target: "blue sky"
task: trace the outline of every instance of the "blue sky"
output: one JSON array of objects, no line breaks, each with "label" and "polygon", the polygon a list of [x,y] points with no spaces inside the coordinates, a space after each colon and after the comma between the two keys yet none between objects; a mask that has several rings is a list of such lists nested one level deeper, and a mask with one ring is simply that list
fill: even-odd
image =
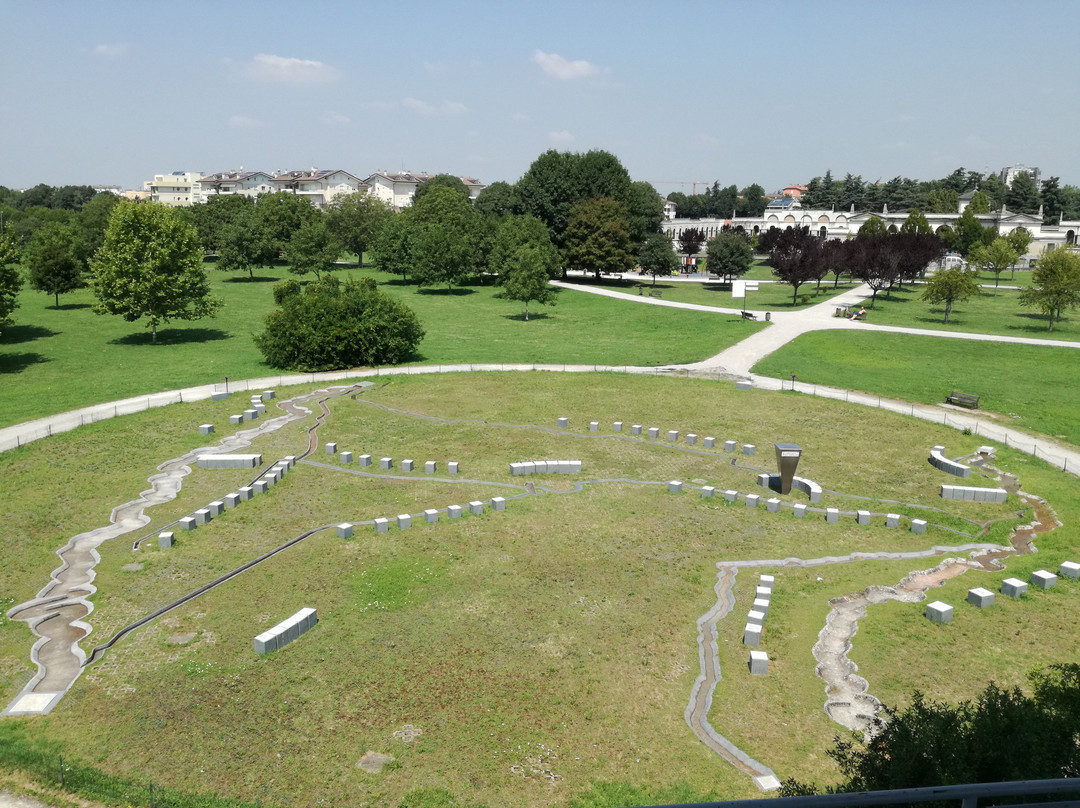
[{"label": "blue sky", "polygon": [[342,168],[362,177],[380,169],[443,172],[514,182],[545,149],[613,151],[637,180],[649,180],[664,194],[718,179],[723,185],[758,182],[770,191],[826,172],[861,174],[865,180],[940,177],[961,166],[986,172],[1019,162],[1080,185],[1080,57],[1069,3],[939,2],[872,3],[712,2],[278,2],[0,0],[0,184],[15,188],[46,184],[114,184],[137,188],[154,174],[180,170]]}]

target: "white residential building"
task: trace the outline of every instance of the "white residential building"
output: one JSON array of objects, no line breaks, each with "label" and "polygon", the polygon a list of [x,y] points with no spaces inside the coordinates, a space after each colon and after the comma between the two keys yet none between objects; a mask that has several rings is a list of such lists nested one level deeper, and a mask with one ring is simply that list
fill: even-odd
[{"label": "white residential building", "polygon": [[261,171],[235,171],[222,172],[202,177],[200,184],[204,200],[219,195],[240,195],[254,197],[264,193],[270,193],[275,190],[271,183],[273,178],[271,174]]},{"label": "white residential building", "polygon": [[320,170],[314,168],[308,171],[295,171],[281,172],[271,177],[270,182],[273,191],[283,191],[306,197],[317,207],[322,208],[340,195],[369,191],[367,182],[343,170]]},{"label": "white residential building", "polygon": [[155,175],[153,180],[144,182],[144,189],[148,194],[150,200],[171,207],[188,206],[206,201],[202,197],[201,182],[202,176],[201,172],[191,172],[177,171],[170,174]]},{"label": "white residential building", "polygon": [[[365,182],[371,187],[369,192],[384,202],[396,211],[411,206],[416,189],[420,183],[434,176],[433,174],[406,172],[396,173],[377,172],[369,176]],[[468,190],[470,199],[474,200],[486,186],[477,179],[469,177],[459,177]]]}]

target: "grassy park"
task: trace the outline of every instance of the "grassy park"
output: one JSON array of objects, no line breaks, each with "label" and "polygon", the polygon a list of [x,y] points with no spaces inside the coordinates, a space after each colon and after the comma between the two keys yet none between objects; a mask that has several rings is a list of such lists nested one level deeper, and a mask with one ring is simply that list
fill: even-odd
[{"label": "grassy park", "polygon": [[[130,635],[85,673],[49,717],[3,721],[4,739],[91,764],[121,777],[272,804],[396,805],[419,788],[438,787],[480,805],[561,805],[597,791],[707,799],[758,796],[749,779],[707,752],[682,718],[697,669],[696,620],[715,603],[716,562],[908,550],[963,541],[989,521],[983,540],[1003,544],[1025,506],[1014,496],[1004,504],[941,501],[942,474],[925,463],[928,446],[945,442],[952,457],[974,450],[980,438],[877,410],[780,393],[744,392],[708,381],[599,374],[487,373],[394,377],[351,398],[336,398],[320,436],[356,453],[462,462],[462,479],[393,479],[352,475],[321,450],[269,491],[160,551],[154,541],[133,552],[130,539],[149,534],[242,483],[241,472],[193,470],[176,500],[150,510],[151,524],[100,547],[91,646],[158,606],[308,529],[525,492],[506,464],[524,458],[580,457],[584,475],[534,477],[540,495],[509,499],[507,510],[380,534],[361,524],[350,541],[324,531]],[[1051,641],[1077,620],[1075,581],[984,613],[961,606],[965,590],[1072,558],[1080,507],[1073,481],[1025,455],[1002,449],[995,464],[1051,503],[1065,526],[1039,537],[1039,554],[1010,560],[1007,572],[968,572],[933,595],[959,605],[954,625],[929,625],[919,604],[875,606],[863,621],[851,652],[879,699],[901,703],[915,685],[948,699],[971,697],[990,679],[1017,684],[1031,665],[1070,659],[1069,645]],[[98,423],[0,455],[0,515],[20,531],[0,533],[0,552],[19,563],[0,567],[0,589],[13,602],[33,596],[57,561],[53,551],[72,534],[103,524],[111,508],[140,491],[158,464],[204,443],[194,426],[211,422],[224,434],[236,401],[182,404]],[[909,572],[939,563],[931,559],[760,569],[778,577],[765,637],[771,675],[750,678],[741,639],[742,613],[758,569],[746,569],[736,579],[736,611],[718,625],[722,673],[710,716],[713,727],[781,775],[830,782],[838,776],[824,752],[840,729],[822,712],[823,688],[809,653],[832,598],[874,584],[893,585]],[[822,506],[902,511],[937,524],[924,536],[846,520],[838,526],[699,497],[696,489],[669,495],[666,480],[753,492],[757,469],[772,470],[771,442],[796,441],[805,449],[799,472],[828,488]],[[756,457],[739,457],[610,432],[614,419],[758,444]],[[320,624],[287,648],[262,658],[251,651],[253,635],[307,604],[319,608]],[[30,674],[26,625],[0,622],[0,687],[8,700]],[[269,460],[304,449],[308,419],[258,439],[254,447]],[[377,775],[356,766],[368,750],[395,758]],[[409,724],[423,732],[408,745],[394,735]],[[566,431],[551,428],[564,414],[572,419]],[[310,389],[278,390],[278,399]]]}]

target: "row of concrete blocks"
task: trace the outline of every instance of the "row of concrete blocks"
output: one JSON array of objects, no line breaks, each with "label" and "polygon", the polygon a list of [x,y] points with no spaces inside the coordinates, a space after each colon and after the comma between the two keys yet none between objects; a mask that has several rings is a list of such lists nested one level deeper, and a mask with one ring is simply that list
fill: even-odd
[{"label": "row of concrete blocks", "polygon": [[1005,503],[1007,496],[1007,490],[1000,488],[989,488],[948,485],[942,484],[940,494],[943,499],[975,501],[997,503]]},{"label": "row of concrete blocks", "polygon": [[576,474],[582,472],[582,460],[536,460],[519,462],[509,464],[510,473],[515,476],[537,474],[552,474],[556,473],[567,474]]},{"label": "row of concrete blocks", "polygon": [[[378,518],[374,520],[375,533],[387,533],[392,522],[400,529],[409,529],[412,525],[413,514],[401,514],[392,518]],[[354,525],[350,523],[342,523],[337,526],[337,535],[341,538],[351,538],[354,534]],[[426,509],[423,514],[425,524],[433,524],[439,521],[440,509]],[[468,506],[469,513],[476,515],[484,514],[485,501],[471,501]],[[464,507],[459,505],[451,505],[446,508],[448,518],[453,519],[460,518],[464,512]],[[506,500],[502,497],[494,497],[490,501],[493,511],[506,511]]]},{"label": "row of concrete blocks", "polygon": [[[1007,578],[1001,582],[1000,593],[1008,597],[1019,598],[1027,593],[1030,585],[1044,590],[1056,586],[1058,575],[1046,570],[1038,570],[1031,573],[1030,582],[1024,582],[1016,578]],[[926,606],[925,617],[935,623],[948,623],[952,621],[953,607],[939,600]],[[968,590],[967,602],[979,608],[987,608],[994,604],[995,594],[987,589],[979,587]],[[1074,579],[1080,578],[1080,564],[1073,562],[1063,562],[1059,571],[1062,576]]]},{"label": "row of concrete blocks", "polygon": [[[274,390],[266,390],[260,395],[252,395],[252,400],[274,399],[276,395]],[[214,392],[211,396],[211,401],[216,402],[228,399],[230,395],[228,392]]]},{"label": "row of concrete blocks", "polygon": [[254,637],[254,651],[258,654],[265,654],[278,650],[294,640],[315,626],[318,621],[316,608],[304,608],[272,628]]},{"label": "row of concrete blocks", "polygon": [[[220,516],[226,508],[236,507],[240,502],[252,499],[255,494],[264,493],[272,486],[282,479],[286,472],[295,465],[296,457],[291,455],[284,458],[273,466],[259,479],[250,486],[245,486],[226,495],[223,499],[209,503],[207,507],[197,510],[190,515],[179,520],[176,527],[181,530],[195,530],[198,526],[207,524],[216,516]],[[174,538],[172,532],[163,532],[158,537],[159,547],[164,549],[172,546]],[[218,459],[229,456],[217,455]]]},{"label": "row of concrete blocks", "polygon": [[[792,479],[792,488],[806,494],[812,504],[821,502],[823,491],[822,487],[815,482],[795,475]],[[760,487],[780,491],[780,474],[760,473],[757,478],[757,483]]]},{"label": "row of concrete blocks", "polygon": [[[337,452],[337,443],[327,443],[326,448],[327,454],[337,454],[341,463],[345,465],[352,464],[355,460],[360,467],[369,467],[373,465],[373,456],[369,454],[363,454],[355,457],[352,451],[344,450]],[[404,472],[411,472],[416,470],[416,461],[407,458],[400,461],[400,470]],[[379,460],[379,470],[394,470],[394,458],[384,457]],[[437,473],[438,461],[424,461],[424,472],[430,474]],[[459,461],[448,461],[446,471],[450,474],[458,474],[460,469]]]},{"label": "row of concrete blocks", "polygon": [[[744,645],[754,648],[760,647],[764,621],[768,614],[774,583],[774,575],[759,575],[759,580],[755,591],[755,595],[752,607],[749,611],[744,629],[743,641]],[[765,669],[761,673],[767,672],[767,663]],[[752,666],[751,673],[755,672]]]},{"label": "row of concrete blocks", "polygon": [[[702,438],[696,433],[687,433],[684,437],[686,445],[697,445],[700,437],[704,448],[716,448],[716,438],[712,436],[706,436]],[[659,439],[662,430],[658,427],[648,427],[647,429],[640,424],[633,424],[630,428],[632,435],[639,436],[644,434],[651,439]],[[679,430],[667,430],[666,434],[668,442],[678,442],[680,435]],[[738,447],[737,441],[727,439],[724,443],[724,451],[735,451]],[[558,427],[564,429],[569,427],[569,418],[560,416],[557,420]],[[623,433],[624,422],[620,421],[614,421],[612,427],[613,432]],[[744,444],[743,453],[747,455],[754,455],[756,448],[753,444]],[[594,433],[599,433],[599,421],[589,421],[589,432]]]},{"label": "row of concrete blocks", "polygon": [[930,464],[936,468],[957,477],[965,478],[969,477],[971,471],[970,467],[952,460],[944,456],[944,451],[945,447],[942,445],[936,445],[931,450],[929,460]]}]

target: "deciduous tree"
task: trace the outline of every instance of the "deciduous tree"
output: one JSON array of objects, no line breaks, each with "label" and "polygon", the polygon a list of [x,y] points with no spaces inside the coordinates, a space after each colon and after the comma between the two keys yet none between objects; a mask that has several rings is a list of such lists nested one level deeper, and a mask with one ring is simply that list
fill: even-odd
[{"label": "deciduous tree", "polygon": [[90,286],[97,300],[94,311],[99,314],[116,314],[131,322],[146,318],[155,343],[158,325],[175,319],[192,320],[214,315],[222,303],[211,295],[209,284],[202,268],[202,250],[195,228],[184,222],[174,209],[151,203],[137,203],[124,201],[113,210],[103,244],[91,262],[92,274]]},{"label": "deciduous tree", "polygon": [[431,191],[438,187],[448,188],[463,197],[468,202],[470,198],[470,191],[461,178],[453,175],[442,173],[433,176],[419,183],[414,193],[412,203],[414,205]]},{"label": "deciduous tree", "polygon": [[564,266],[591,272],[599,279],[601,274],[613,274],[629,271],[635,263],[629,232],[625,207],[619,202],[610,198],[596,198],[580,202],[572,208],[568,225],[565,233]]},{"label": "deciduous tree", "polygon": [[403,214],[410,231],[408,240],[409,260],[414,278],[420,286],[445,285],[450,288],[483,267],[481,218],[467,199],[453,190],[436,186]]},{"label": "deciduous tree", "polygon": [[1013,179],[1005,194],[1005,201],[1009,211],[1030,214],[1036,214],[1041,204],[1041,197],[1039,188],[1030,172],[1019,172]]},{"label": "deciduous tree", "polygon": [[995,277],[995,290],[998,286],[1000,275],[1003,271],[1014,266],[1019,256],[1008,239],[1000,236],[988,245],[978,244],[973,247],[969,257],[971,262],[981,271],[993,273]]},{"label": "deciduous tree", "polygon": [[932,275],[920,296],[921,300],[934,304],[944,303],[945,307],[943,323],[948,323],[954,302],[961,302],[979,294],[980,290],[971,273],[960,267],[956,267],[949,269],[939,270]]},{"label": "deciduous tree", "polygon": [[933,230],[931,226],[923,213],[917,209],[912,209],[899,231],[902,234],[911,233],[933,235]]},{"label": "deciduous tree", "polygon": [[1063,310],[1080,306],[1080,255],[1073,249],[1059,248],[1043,254],[1033,272],[1031,286],[1021,291],[1019,298],[1021,305],[1035,307],[1048,316],[1048,330],[1052,330],[1055,321],[1060,320]]},{"label": "deciduous tree", "polygon": [[663,234],[656,233],[647,237],[638,252],[638,263],[641,271],[652,276],[654,287],[658,276],[668,277],[678,271],[678,260],[675,254],[670,240]]},{"label": "deciduous tree", "polygon": [[22,285],[22,278],[18,268],[19,253],[11,236],[0,232],[0,334],[10,323],[10,316],[18,306],[18,294]]},{"label": "deciduous tree", "polygon": [[727,281],[740,277],[748,271],[753,261],[753,254],[751,246],[742,234],[733,232],[727,232],[718,235],[708,241],[706,253],[707,267],[710,275],[717,275]]},{"label": "deciduous tree", "polygon": [[773,273],[777,278],[793,287],[793,305],[797,302],[798,290],[802,285],[818,278],[821,267],[822,252],[820,239],[811,233],[808,226],[780,230],[771,227],[759,242],[759,246],[769,252]]},{"label": "deciduous tree", "polygon": [[504,286],[503,296],[509,299],[525,303],[524,320],[529,321],[529,302],[534,301],[540,304],[554,305],[556,300],[556,290],[549,285],[550,275],[550,257],[546,251],[535,245],[522,245],[514,251],[500,276],[499,282]]},{"label": "deciduous tree", "polygon": [[378,197],[365,193],[354,193],[336,197],[327,208],[327,223],[332,237],[348,251],[357,255],[359,265],[363,264],[363,253],[372,248],[379,234],[392,212],[389,206]]},{"label": "deciduous tree", "polygon": [[341,246],[331,235],[324,215],[318,214],[304,219],[289,241],[285,255],[291,273],[303,275],[313,272],[318,279],[323,272],[331,270],[341,251]]},{"label": "deciduous tree", "polygon": [[27,246],[25,259],[29,270],[29,281],[31,288],[54,296],[55,307],[59,309],[59,294],[68,293],[85,286],[83,266],[75,254],[76,235],[74,227],[52,223],[38,230]]},{"label": "deciduous tree", "polygon": [[701,247],[706,241],[706,234],[701,229],[694,227],[683,229],[677,239],[680,252],[684,254],[688,257],[697,254]]}]

